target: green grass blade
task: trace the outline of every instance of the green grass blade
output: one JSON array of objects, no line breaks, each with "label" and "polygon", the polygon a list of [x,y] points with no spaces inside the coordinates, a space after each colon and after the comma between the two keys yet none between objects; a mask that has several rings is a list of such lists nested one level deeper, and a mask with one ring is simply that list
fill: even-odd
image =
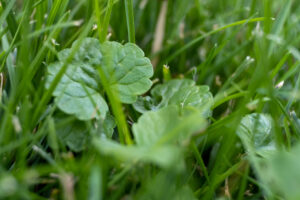
[{"label": "green grass blade", "polygon": [[133,8],[133,4],[132,0],[124,0],[125,5],[126,17],[127,26],[128,32],[128,41],[132,43],[135,43],[135,28],[134,17]]},{"label": "green grass blade", "polygon": [[165,60],[165,63],[167,63],[171,61],[176,58],[176,57],[190,48],[195,45],[202,40],[208,37],[209,36],[217,33],[227,29],[233,27],[249,23],[260,22],[258,21],[263,21],[266,19],[263,17],[259,17],[261,18],[256,18],[243,20],[232,23],[211,31],[200,36],[191,41],[182,47]]}]

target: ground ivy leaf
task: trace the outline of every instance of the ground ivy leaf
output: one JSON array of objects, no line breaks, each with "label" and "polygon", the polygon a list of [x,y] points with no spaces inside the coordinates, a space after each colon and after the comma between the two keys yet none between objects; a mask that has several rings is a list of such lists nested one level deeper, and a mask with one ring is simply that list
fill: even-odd
[{"label": "ground ivy leaf", "polygon": [[272,119],[269,115],[263,114],[254,113],[248,115],[243,118],[237,130],[237,134],[241,139],[245,146],[248,151],[254,151],[258,154],[264,157],[265,156],[269,153],[270,153],[274,152],[275,148],[274,137],[273,139],[272,128]]},{"label": "ground ivy leaf", "polygon": [[184,167],[182,151],[177,147],[173,145],[168,145],[160,146],[153,148],[149,148],[141,146],[136,145],[128,146],[122,145],[114,141],[106,139],[101,139],[97,138],[92,141],[97,150],[102,154],[123,162],[133,162],[131,163],[140,162],[148,162],[153,163],[163,168],[167,169],[171,169],[177,171],[181,171]]},{"label": "ground ivy leaf", "polygon": [[69,147],[73,152],[79,152],[85,149],[91,143],[92,135],[107,138],[111,138],[113,134],[115,126],[116,126],[114,118],[108,112],[104,120],[90,121],[82,121],[77,119],[73,116],[67,115],[61,112],[57,112],[55,115],[55,123],[56,133],[61,143]]},{"label": "ground ivy leaf", "polygon": [[63,120],[65,119],[62,117],[66,115],[62,115],[62,116],[56,118],[57,123],[56,128],[56,132],[60,140],[64,145],[68,146],[71,150],[75,152],[79,152],[83,150],[87,145],[89,141],[89,137],[90,137],[88,133],[89,131],[88,127],[85,122],[77,120],[73,120],[68,123],[58,124]]},{"label": "ground ivy leaf", "polygon": [[154,99],[149,96],[144,96],[146,97],[139,96],[137,100],[133,105],[134,109],[140,113],[144,113],[150,111],[154,111],[158,109],[156,104],[157,104]]},{"label": "ground ivy leaf", "polygon": [[150,146],[159,145],[167,143],[173,143],[179,141],[183,141],[190,138],[189,137],[193,134],[202,129],[206,128],[206,122],[202,115],[202,113],[196,109],[192,107],[188,107],[180,108],[179,106],[172,105],[163,108],[157,111],[151,111],[143,114],[136,123],[132,127],[136,142],[139,145],[146,146]]},{"label": "ground ivy leaf", "polygon": [[96,123],[98,123],[98,127],[97,132],[101,134],[106,136],[106,137],[111,139],[113,135],[114,131],[115,126],[116,128],[116,124],[115,120],[112,115],[108,113],[106,116],[107,117],[103,120],[100,120]]},{"label": "ground ivy leaf", "polygon": [[[100,93],[101,91],[99,84],[98,72],[96,68],[101,63],[102,55],[100,48],[100,44],[97,39],[87,38],[83,40],[80,48],[76,53],[72,61],[68,66],[66,71],[56,88],[53,94],[56,98],[57,106],[65,113],[74,115],[81,120],[87,120],[95,118],[99,119],[100,118],[104,119],[108,110],[108,106]],[[48,74],[46,84],[47,89],[63,65],[63,63],[70,53],[70,49],[62,50],[58,55],[59,61],[48,66]]]},{"label": "ground ivy leaf", "polygon": [[299,143],[292,148],[290,152],[284,150],[280,151],[276,151],[273,155],[268,158],[264,160],[262,167],[261,179],[263,179],[266,181],[265,185],[269,187],[272,192],[276,194],[280,194],[281,199],[285,199],[296,200],[300,199],[300,189],[299,191],[300,183],[299,181],[300,177],[299,169],[300,167],[300,163],[299,159],[300,149]]},{"label": "ground ivy leaf", "polygon": [[149,79],[153,74],[153,68],[149,59],[144,56],[144,52],[138,47],[134,44],[129,43],[124,45],[122,45],[116,42],[106,42],[101,45],[101,52],[103,52],[103,60],[102,64],[103,70],[106,75],[107,79],[112,90],[118,91],[121,102],[126,103],[134,103],[136,100],[138,95],[140,95],[144,93],[150,89],[152,85],[152,81]]},{"label": "ground ivy leaf", "polygon": [[125,146],[107,139],[95,139],[94,144],[99,152],[107,156],[111,156],[121,161],[134,162],[141,161],[154,163],[163,168],[179,171],[184,168],[184,164],[182,151],[179,145],[186,141],[195,133],[202,130],[206,127],[206,122],[200,111],[192,107],[181,108],[178,106],[173,105],[161,109],[157,111],[148,112],[142,115],[136,124],[133,125],[133,132],[135,137],[136,145],[129,146]]},{"label": "ground ivy leaf", "polygon": [[148,97],[140,97],[138,101],[134,105],[135,109],[139,112],[143,113],[150,110],[156,110],[169,105],[178,105],[182,107],[187,106],[192,106],[202,110],[205,117],[210,116],[210,109],[213,103],[213,97],[209,90],[209,86],[197,86],[193,80],[185,79],[179,79],[177,80],[171,80],[163,84],[156,85],[151,91],[152,98]]},{"label": "ground ivy leaf", "polygon": [[[134,103],[139,95],[143,94],[151,87],[152,83],[149,78],[153,75],[153,69],[150,60],[144,56],[143,52],[140,48],[133,44],[128,44],[122,45],[116,42],[106,42],[102,44],[96,39],[92,38],[85,38],[82,42],[79,49],[75,54],[66,71],[56,88],[53,94],[56,98],[57,105],[65,113],[74,115],[81,120],[88,120],[93,118],[104,119],[109,107],[101,95],[103,91],[101,87],[101,82],[98,75],[97,67],[101,67],[106,75],[110,89],[114,91],[118,92],[120,100],[124,103]],[[59,61],[51,64],[47,68],[48,72],[46,84],[46,88],[48,88],[56,76],[70,54],[71,49],[66,49],[58,53]],[[73,48],[77,41],[71,46]]]}]

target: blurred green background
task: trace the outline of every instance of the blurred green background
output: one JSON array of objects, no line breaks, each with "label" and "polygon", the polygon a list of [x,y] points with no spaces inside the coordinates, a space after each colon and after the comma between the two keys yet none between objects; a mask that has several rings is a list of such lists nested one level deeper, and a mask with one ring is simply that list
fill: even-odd
[{"label": "blurred green background", "polygon": [[[79,152],[71,151],[66,145],[59,142],[57,127],[67,127],[74,122],[74,118],[66,117],[58,122],[52,100],[44,86],[47,65],[57,60],[56,53],[70,47],[76,39],[87,36],[98,38],[98,29],[103,30],[96,23],[106,23],[105,15],[111,11],[108,29],[107,40],[119,42],[123,44],[128,42],[128,24],[125,0],[1,0],[0,19],[1,54],[0,59],[0,199],[164,199],[288,199],[295,200],[300,199],[300,161],[299,157],[300,111],[300,44],[300,3],[296,0],[133,0],[134,27],[136,44],[141,48],[152,62],[154,69],[153,84],[166,82],[170,79],[193,79],[197,85],[208,85],[214,97],[213,111],[207,129],[195,137],[184,147],[185,169],[179,173],[174,170],[162,169],[154,164],[135,162],[126,163],[107,155],[102,155],[94,145],[87,145]],[[129,126],[138,120],[140,114],[130,105],[122,105]],[[74,125],[68,130],[73,134],[85,132]],[[92,139],[99,129],[88,129],[86,135]],[[94,122],[85,122],[83,127],[92,127]],[[265,113],[258,117],[250,113]],[[245,126],[246,130],[237,128]],[[267,133],[273,137],[267,138]]]}]

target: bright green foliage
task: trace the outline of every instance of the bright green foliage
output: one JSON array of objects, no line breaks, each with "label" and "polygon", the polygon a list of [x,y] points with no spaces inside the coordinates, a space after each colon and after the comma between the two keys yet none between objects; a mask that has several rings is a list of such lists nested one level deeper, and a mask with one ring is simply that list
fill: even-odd
[{"label": "bright green foliage", "polygon": [[58,137],[63,144],[68,146],[72,151],[78,152],[83,150],[88,145],[89,141],[89,129],[85,122],[77,120],[73,120],[68,123],[64,124],[60,124],[59,122],[64,119],[61,115],[60,117],[57,117],[57,121],[56,132]]},{"label": "bright green foliage", "polygon": [[206,127],[206,122],[199,111],[191,107],[182,108],[173,105],[165,107],[157,111],[148,112],[142,115],[136,124],[133,125],[133,133],[135,137],[136,145],[127,147],[105,139],[96,140],[94,143],[96,147],[102,154],[116,158],[118,160],[134,162],[141,161],[152,162],[164,168],[179,170],[183,170],[183,156],[181,150],[178,145],[182,146],[190,139],[193,134],[198,133]]},{"label": "bright green foliage", "polygon": [[272,153],[276,149],[274,141],[274,136],[272,130],[272,119],[269,115],[253,113],[253,114],[248,115],[243,118],[240,125],[237,130],[237,133],[239,137],[240,137],[248,151],[252,151],[260,155],[261,156],[265,156],[269,153]]},{"label": "bright green foliage", "polygon": [[251,200],[257,199],[280,200],[300,200],[299,146],[300,142],[300,73],[300,3],[293,0],[137,0],[0,0],[0,200],[29,199],[62,199],[115,200],[119,199],[164,200],[224,199]]},{"label": "bright green foliage", "polygon": [[137,123],[133,125],[133,133],[135,137],[137,144],[143,146],[153,146],[166,144],[173,143],[181,143],[186,140],[190,138],[190,136],[200,130],[205,128],[206,123],[199,111],[191,107],[180,108],[179,106],[173,106],[175,105],[165,107],[157,111],[148,112],[142,115],[139,119]]},{"label": "bright green foliage", "polygon": [[93,133],[97,137],[103,137],[112,138],[115,126],[116,126],[114,118],[108,113],[104,120],[98,120],[89,124],[88,122],[84,121],[77,120],[76,118],[60,113],[55,116],[55,127],[57,136],[61,143],[69,147],[72,151],[76,152],[80,152],[86,149],[90,145],[91,145]]},{"label": "bright green foliage", "polygon": [[300,193],[299,189],[300,185],[299,178],[300,180],[300,174],[299,170],[300,166],[299,156],[300,152],[300,148],[299,145],[295,147],[289,152],[285,151],[282,152],[278,152],[270,158],[264,162],[265,167],[263,173],[262,172],[263,177],[261,178],[265,179],[271,190],[275,194],[282,195],[286,199],[292,200],[296,200],[300,198]]},{"label": "bright green foliage", "polygon": [[121,102],[126,103],[134,103],[136,100],[138,95],[142,94],[149,90],[152,84],[152,81],[148,79],[153,76],[153,68],[149,59],[145,57],[143,51],[135,45],[130,43],[123,45],[116,42],[106,42],[101,45],[101,51],[103,55],[103,59],[101,63],[101,66],[106,76],[109,85],[111,90],[116,92],[119,96]]},{"label": "bright green foliage", "polygon": [[146,147],[137,145],[131,146],[125,146],[115,142],[105,139],[94,139],[94,145],[102,155],[104,155],[111,159],[112,159],[130,164],[134,164],[138,162],[153,163],[160,167],[165,169],[177,171],[181,171],[184,169],[184,165],[183,154],[180,148],[172,145],[167,145],[151,147]]},{"label": "bright green foliage", "polygon": [[104,135],[109,138],[112,138],[114,131],[115,126],[116,128],[116,124],[115,120],[112,115],[108,114],[107,114],[105,119],[103,120],[96,121],[98,122],[98,129],[97,131],[101,134],[99,135]]},{"label": "bright green foliage", "polygon": [[284,199],[295,200],[300,198],[299,188],[300,186],[299,180],[300,176],[299,170],[300,164],[298,157],[300,153],[299,145],[295,147],[290,152],[277,150],[274,143],[274,137],[272,129],[272,119],[269,115],[253,113],[244,117],[241,122],[241,124],[237,130],[238,134],[242,140],[249,154],[250,161],[256,171],[258,176],[266,186],[266,191],[274,195],[283,195]]},{"label": "bright green foliage", "polygon": [[139,99],[134,105],[135,109],[140,112],[143,113],[149,110],[156,110],[163,107],[170,105],[177,105],[181,107],[190,106],[194,107],[202,111],[204,116],[210,116],[210,109],[213,103],[213,99],[212,95],[209,91],[209,86],[197,86],[193,80],[185,79],[177,80],[171,80],[163,84],[156,85],[151,91],[152,98],[148,96],[139,98]]},{"label": "bright green foliage", "polygon": [[[64,112],[68,114],[74,114],[79,120],[86,120],[95,118],[99,119],[100,118],[104,119],[108,110],[108,107],[100,92],[101,90],[97,73],[97,66],[101,65],[102,55],[100,51],[100,44],[97,39],[87,38],[82,43],[80,49],[76,53],[72,61],[68,66],[67,70],[60,81],[53,94],[56,98],[58,107]],[[58,55],[59,61],[52,64],[47,67],[48,73],[46,87],[49,87],[52,81],[58,73],[66,60],[65,59],[69,56],[71,49],[62,50]]]},{"label": "bright green foliage", "polygon": [[[98,119],[104,119],[108,110],[108,106],[102,96],[103,90],[101,86],[101,82],[97,71],[97,67],[101,67],[106,75],[110,89],[120,95],[120,100],[125,103],[134,103],[138,95],[143,94],[151,87],[152,83],[149,79],[153,74],[153,69],[149,59],[144,57],[143,51],[133,44],[122,45],[115,42],[106,42],[101,45],[97,39],[87,38],[83,40],[79,49],[68,66],[67,70],[52,95],[56,97],[58,107],[67,114],[74,114],[79,120]],[[61,51],[58,55],[59,61],[52,64],[47,67],[48,73],[46,87],[49,87],[51,83],[59,71],[70,54],[72,49],[68,49]],[[77,44],[74,42],[73,47]]]}]

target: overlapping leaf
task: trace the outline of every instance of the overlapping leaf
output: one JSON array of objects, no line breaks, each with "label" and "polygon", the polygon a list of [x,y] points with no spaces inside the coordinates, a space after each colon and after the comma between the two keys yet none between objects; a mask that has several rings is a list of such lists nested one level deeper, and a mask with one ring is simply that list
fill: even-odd
[{"label": "overlapping leaf", "polygon": [[153,82],[149,79],[153,74],[153,68],[149,59],[145,57],[143,51],[134,44],[129,43],[124,45],[124,46],[116,42],[106,42],[101,45],[101,51],[103,55],[103,59],[101,63],[101,66],[106,75],[110,88],[118,92],[121,102],[126,103],[134,103],[136,100],[138,95],[142,94],[149,90]]},{"label": "overlapping leaf", "polygon": [[262,168],[261,179],[265,180],[266,184],[270,190],[273,194],[277,194],[283,199],[296,200],[300,199],[300,189],[299,191],[300,184],[299,179],[300,181],[300,174],[299,170],[300,166],[299,156],[300,152],[300,148],[299,144],[292,148],[291,152],[283,151],[276,151],[272,156],[265,160]]},{"label": "overlapping leaf", "polygon": [[157,111],[150,111],[141,116],[137,123],[133,125],[133,131],[137,145],[127,147],[108,140],[99,139],[94,141],[94,144],[99,151],[103,154],[117,158],[118,160],[134,162],[137,161],[144,161],[154,163],[164,168],[172,168],[175,170],[182,170],[183,166],[183,158],[180,146],[183,142],[188,140],[191,136],[191,135],[200,131],[206,127],[206,122],[200,111],[192,107],[179,108],[179,106],[171,105],[173,106],[168,106]]},{"label": "overlapping leaf", "polygon": [[271,190],[268,184],[269,180],[269,176],[267,172],[269,167],[268,166],[268,159],[275,155],[277,151],[276,150],[273,138],[272,129],[272,123],[273,123],[272,119],[269,115],[263,114],[253,113],[248,115],[247,115],[242,119],[240,124],[237,129],[237,134],[240,138],[242,142],[247,153],[247,157],[249,160],[256,173],[263,185],[267,185],[264,189],[268,192]]},{"label": "overlapping leaf", "polygon": [[136,142],[139,145],[146,146],[150,146],[166,144],[174,143],[182,141],[189,138],[192,134],[202,129],[206,126],[206,122],[199,111],[193,107],[189,107],[181,108],[178,106],[173,105],[171,106],[165,107],[157,111],[148,112],[141,116],[136,124],[132,127]]},{"label": "overlapping leaf", "polygon": [[260,114],[255,113],[248,115],[243,118],[240,125],[237,130],[237,133],[243,142],[245,146],[248,151],[252,151],[265,157],[268,153],[272,153],[275,149],[274,138],[273,139],[272,128],[272,118],[269,116],[265,114]]},{"label": "overlapping leaf", "polygon": [[[56,98],[58,107],[65,113],[74,115],[81,120],[87,120],[95,118],[100,119],[104,119],[108,110],[108,106],[102,96],[103,92],[101,85],[101,81],[98,75],[97,67],[101,67],[106,76],[110,89],[118,93],[120,100],[124,103],[132,103],[136,101],[138,95],[145,93],[151,87],[152,83],[149,78],[153,75],[153,70],[149,59],[145,57],[143,51],[133,44],[122,45],[116,42],[106,42],[101,45],[97,39],[89,38],[85,38],[82,42],[72,61],[68,64],[66,72],[58,84],[53,94]],[[59,61],[51,64],[47,67],[48,73],[46,87],[48,88],[60,70],[75,45],[73,44],[72,48],[61,51],[58,55]]]},{"label": "overlapping leaf", "polygon": [[300,185],[299,181],[300,175],[299,171],[300,163],[298,158],[300,153],[300,148],[299,144],[293,148],[290,152],[276,148],[274,141],[274,137],[272,134],[272,125],[273,121],[270,115],[253,113],[244,117],[242,120],[240,125],[237,130],[237,133],[243,142],[246,149],[249,153],[249,159],[260,181],[268,195],[276,195],[278,199],[288,199],[295,200],[300,198],[300,194],[299,189]]},{"label": "overlapping leaf", "polygon": [[187,106],[191,106],[195,107],[203,112],[203,116],[210,116],[210,109],[213,103],[213,99],[212,95],[209,91],[209,86],[197,86],[193,80],[185,79],[177,80],[171,80],[163,84],[158,85],[154,87],[151,91],[152,98],[148,96],[144,97],[140,97],[138,101],[134,105],[135,109],[140,112],[143,113],[150,110],[156,110],[164,107],[170,105],[178,105],[182,107]]},{"label": "overlapping leaf", "polygon": [[98,120],[94,123],[90,121],[81,121],[72,116],[67,115],[60,112],[55,114],[55,127],[58,138],[62,144],[66,146],[71,150],[75,152],[79,152],[85,149],[91,143],[92,135],[96,136],[101,137],[111,138],[116,125],[113,117],[108,113],[104,120]]},{"label": "overlapping leaf", "polygon": [[69,147],[72,151],[77,152],[79,152],[83,150],[87,145],[90,137],[88,133],[90,129],[86,126],[85,122],[76,120],[62,126],[58,126],[56,130],[57,132],[58,137],[63,144]]},{"label": "overlapping leaf", "polygon": [[[183,157],[181,149],[174,146],[170,145],[159,146],[151,148],[146,147],[137,145],[129,146],[122,145],[118,143],[111,140],[105,139],[98,139],[93,139],[94,146],[98,149],[100,153],[116,160],[124,162],[131,162],[133,163],[138,162],[142,162],[153,163],[163,168],[176,170],[179,171],[183,169]],[[174,164],[178,164],[175,166]]]},{"label": "overlapping leaf", "polygon": [[[105,101],[101,95],[101,91],[97,74],[98,74],[96,66],[101,64],[102,54],[99,50],[101,46],[97,39],[87,38],[82,42],[81,46],[68,66],[66,72],[58,84],[53,94],[56,97],[57,105],[63,112],[74,115],[81,120],[86,120],[94,118],[105,118],[108,107]],[[55,77],[63,65],[66,58],[70,55],[71,49],[62,50],[58,55],[59,61],[50,65],[47,67],[48,73],[46,87],[49,87]]]}]

